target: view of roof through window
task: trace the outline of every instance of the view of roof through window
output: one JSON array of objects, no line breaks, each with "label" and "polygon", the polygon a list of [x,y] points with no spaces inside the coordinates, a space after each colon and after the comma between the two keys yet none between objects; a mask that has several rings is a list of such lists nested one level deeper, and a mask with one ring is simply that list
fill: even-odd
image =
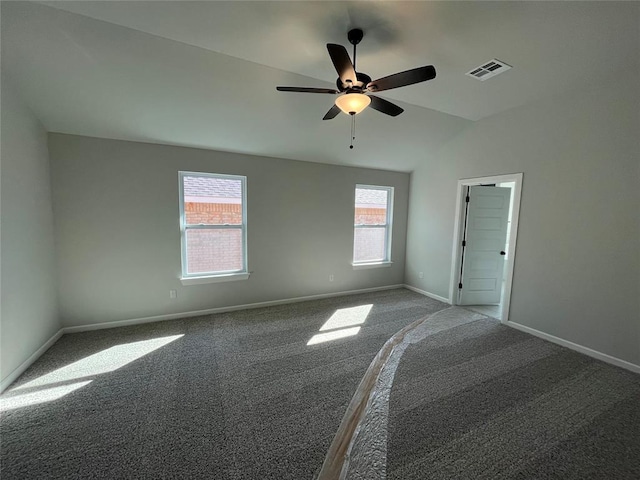
[{"label": "view of roof through window", "polygon": [[242,191],[241,181],[236,179],[228,179],[211,177],[193,176],[184,176],[184,196],[186,202],[211,203],[241,203]]},{"label": "view of roof through window", "polygon": [[376,189],[356,188],[356,195],[355,199],[356,207],[362,206],[372,208],[386,208],[388,192],[387,190]]}]

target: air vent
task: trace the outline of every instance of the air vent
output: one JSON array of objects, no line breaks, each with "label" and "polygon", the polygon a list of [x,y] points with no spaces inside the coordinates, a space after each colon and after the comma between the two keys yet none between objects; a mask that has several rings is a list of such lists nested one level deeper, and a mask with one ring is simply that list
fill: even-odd
[{"label": "air vent", "polygon": [[512,68],[511,66],[507,64],[496,59],[491,60],[482,65],[477,67],[466,73],[466,75],[476,78],[482,81],[486,80],[497,75],[506,71]]}]

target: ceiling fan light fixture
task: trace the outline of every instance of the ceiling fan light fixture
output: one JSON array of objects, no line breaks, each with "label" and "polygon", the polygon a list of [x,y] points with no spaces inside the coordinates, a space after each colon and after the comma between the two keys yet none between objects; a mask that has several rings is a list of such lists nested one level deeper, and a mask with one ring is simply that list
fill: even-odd
[{"label": "ceiling fan light fixture", "polygon": [[335,105],[343,112],[347,114],[354,115],[363,111],[371,102],[371,98],[365,94],[359,93],[347,93],[336,98]]}]

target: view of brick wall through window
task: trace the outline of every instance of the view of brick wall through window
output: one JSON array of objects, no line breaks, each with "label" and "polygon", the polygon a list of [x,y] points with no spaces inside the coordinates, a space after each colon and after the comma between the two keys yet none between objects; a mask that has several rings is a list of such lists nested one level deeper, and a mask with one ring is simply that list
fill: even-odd
[{"label": "view of brick wall through window", "polygon": [[[187,225],[211,225],[213,228],[201,229],[187,229],[186,235],[187,245],[187,270],[188,274],[242,270],[243,266],[242,209],[242,185],[241,180],[199,176],[183,176],[184,211]],[[214,225],[237,225],[239,228],[215,228]]]},{"label": "view of brick wall through window", "polygon": [[[385,260],[386,253],[385,248],[388,197],[389,191],[377,189],[356,188],[355,209],[355,214],[354,225],[371,225],[371,227],[359,228],[354,228],[354,262],[368,262]],[[375,227],[372,225],[380,225]]]}]

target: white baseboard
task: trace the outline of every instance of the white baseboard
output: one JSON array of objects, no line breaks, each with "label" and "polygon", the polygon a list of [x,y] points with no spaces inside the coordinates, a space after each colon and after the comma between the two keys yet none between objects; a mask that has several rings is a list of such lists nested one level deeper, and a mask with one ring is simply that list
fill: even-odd
[{"label": "white baseboard", "polygon": [[511,321],[503,322],[503,324],[559,345],[587,355],[591,357],[605,362],[631,371],[636,373],[640,373],[640,366],[618,358],[566,340],[543,332],[530,327],[515,323]]},{"label": "white baseboard", "polygon": [[124,320],[84,325],[65,327],[62,330],[65,334],[134,325],[199,316],[249,309],[295,303],[313,300],[357,294],[402,288],[404,285],[400,284],[362,289],[306,296],[270,301],[201,310],[146,317]]},{"label": "white baseboard", "polygon": [[415,292],[431,298],[448,304],[450,305],[452,304],[450,299],[431,293],[417,288],[410,285],[404,284],[404,288],[408,289]]},{"label": "white baseboard", "polygon": [[41,356],[64,334],[63,329],[60,329],[35,352],[31,356],[15,369],[0,382],[0,394],[8,387]]}]

